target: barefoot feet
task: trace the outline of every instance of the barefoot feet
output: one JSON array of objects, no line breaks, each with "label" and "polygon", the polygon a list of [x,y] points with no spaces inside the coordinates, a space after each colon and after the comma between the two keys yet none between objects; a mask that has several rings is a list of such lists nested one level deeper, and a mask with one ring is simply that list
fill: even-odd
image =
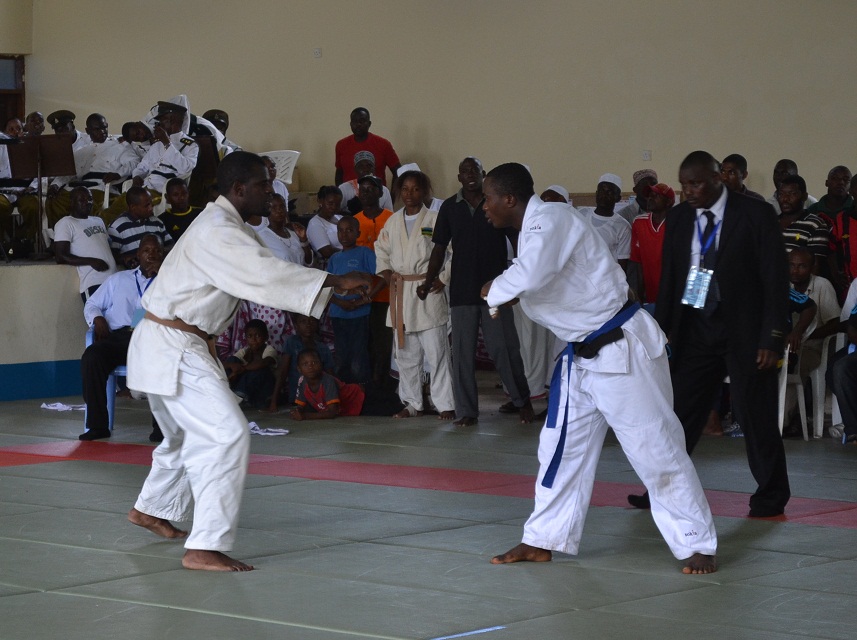
[{"label": "barefoot feet", "polygon": [[521,543],[504,554],[496,556],[491,559],[491,564],[503,564],[519,562],[547,562],[552,559],[552,555],[551,551],[532,546],[524,543]]},{"label": "barefoot feet", "polygon": [[423,412],[417,410],[411,406],[407,405],[400,411],[396,413],[391,417],[399,419],[414,417],[421,417],[423,414]]},{"label": "barefoot feet", "polygon": [[717,571],[717,567],[716,556],[696,553],[687,560],[682,570],[683,574],[709,574]]},{"label": "barefoot feet", "polygon": [[144,528],[154,533],[159,536],[169,539],[180,539],[188,537],[188,532],[175,527],[167,520],[149,515],[132,508],[128,515],[128,519],[131,523]]},{"label": "barefoot feet", "polygon": [[454,422],[452,426],[459,427],[467,427],[476,425],[478,423],[478,419],[475,417],[462,417]]},{"label": "barefoot feet", "polygon": [[234,559],[220,552],[216,551],[190,549],[186,551],[182,561],[183,568],[194,570],[219,571],[252,571],[254,567]]},{"label": "barefoot feet", "polygon": [[455,419],[455,411],[443,411],[438,414],[438,419],[441,420],[447,421]]},{"label": "barefoot feet", "polygon": [[521,424],[531,424],[535,418],[535,413],[531,401],[528,399],[524,405],[520,408],[519,412],[520,420]]}]

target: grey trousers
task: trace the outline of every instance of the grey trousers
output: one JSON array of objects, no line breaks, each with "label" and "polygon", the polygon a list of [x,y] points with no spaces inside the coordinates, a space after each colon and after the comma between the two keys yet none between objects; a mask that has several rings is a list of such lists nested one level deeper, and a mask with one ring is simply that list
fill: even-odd
[{"label": "grey trousers", "polygon": [[513,312],[510,307],[501,307],[498,319],[491,319],[487,305],[462,305],[451,307],[452,335],[453,377],[456,418],[478,417],[478,393],[475,374],[475,359],[480,322],[485,345],[515,406],[520,408],[529,400],[530,394],[520,350],[520,345],[514,322]]}]

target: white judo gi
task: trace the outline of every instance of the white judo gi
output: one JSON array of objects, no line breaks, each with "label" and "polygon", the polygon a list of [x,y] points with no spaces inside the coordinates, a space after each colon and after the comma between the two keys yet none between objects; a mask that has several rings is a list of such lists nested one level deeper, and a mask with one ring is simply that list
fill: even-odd
[{"label": "white judo gi", "polygon": [[[415,291],[424,281],[433,247],[432,236],[438,212],[422,207],[408,235],[403,209],[393,214],[382,228],[374,245],[376,256],[376,274],[391,269],[395,280],[397,274],[410,278],[397,284],[401,287],[402,313],[405,335],[403,346],[394,336],[394,354],[399,372],[399,395],[402,402],[418,411],[424,410],[421,384],[424,357],[431,370],[430,386],[432,401],[439,412],[455,410],[452,386],[451,363],[447,327],[449,312],[447,297],[442,293],[429,293],[425,301],[419,299]],[[397,330],[392,320],[396,312],[396,295],[392,288],[388,324]],[[450,248],[445,266],[438,278],[448,285],[450,274]]]},{"label": "white judo gi", "polygon": [[[147,393],[153,413],[165,437],[153,454],[152,468],[134,508],[144,513],[173,521],[187,520],[193,511],[194,524],[185,548],[229,552],[234,541],[249,452],[249,427],[219,361],[214,358],[205,340],[196,335],[144,319],[134,330],[128,353],[128,387]],[[141,300],[146,311],[166,321],[178,318],[212,335],[219,335],[231,321],[242,298],[273,307],[320,317],[332,290],[322,287],[327,274],[286,262],[274,256],[226,198],[221,196],[198,216],[165,259],[157,278]]]},{"label": "white judo gi", "polygon": [[[686,450],[683,429],[672,408],[672,390],[665,348],[666,338],[651,315],[639,310],[623,324],[624,338],[604,346],[593,359],[574,357],[569,367],[568,354],[560,360],[562,383],[550,389],[559,408],[555,424],[546,423],[540,435],[539,454],[540,469],[536,486],[535,509],[525,525],[523,542],[532,546],[576,555],[594,482],[597,463],[608,427],[612,427],[630,463],[649,491],[653,519],[676,558],[685,559],[696,553],[715,555],[717,543],[710,508]],[[623,271],[613,259],[600,236],[579,212],[564,205],[545,203],[534,195],[527,204],[519,240],[519,254],[510,267],[494,280],[486,301],[493,308],[518,297],[524,313],[566,342],[580,342],[612,319],[628,300],[628,288]],[[567,409],[567,429],[560,428]]]}]

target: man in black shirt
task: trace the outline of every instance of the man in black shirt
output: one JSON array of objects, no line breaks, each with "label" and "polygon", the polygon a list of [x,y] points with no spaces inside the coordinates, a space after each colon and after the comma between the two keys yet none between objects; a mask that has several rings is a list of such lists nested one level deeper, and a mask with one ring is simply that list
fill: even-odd
[{"label": "man in black shirt", "polygon": [[487,221],[483,208],[482,182],[485,174],[481,163],[477,158],[467,157],[459,165],[458,179],[462,186],[457,194],[445,200],[439,211],[432,238],[435,245],[430,260],[425,282],[417,289],[418,297],[425,299],[442,266],[447,244],[453,242],[452,268],[449,287],[452,330],[453,378],[456,409],[456,426],[471,426],[478,422],[478,394],[475,375],[475,355],[480,322],[486,347],[511,398],[510,402],[499,407],[502,413],[519,412],[522,423],[530,423],[535,419],[511,307],[500,307],[497,319],[490,317],[487,305],[480,295],[482,285],[501,274],[507,267],[507,234],[514,247],[517,238],[507,229],[496,229]]}]

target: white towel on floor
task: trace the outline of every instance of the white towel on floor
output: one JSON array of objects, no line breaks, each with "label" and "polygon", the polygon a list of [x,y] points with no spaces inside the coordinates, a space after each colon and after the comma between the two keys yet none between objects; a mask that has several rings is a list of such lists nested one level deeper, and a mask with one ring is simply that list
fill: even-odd
[{"label": "white towel on floor", "polygon": [[42,403],[40,408],[50,410],[59,411],[85,410],[86,406],[85,404],[68,405],[60,402],[54,403]]},{"label": "white towel on floor", "polygon": [[286,435],[290,432],[288,429],[264,428],[259,427],[257,423],[253,422],[249,422],[250,433],[254,435],[269,436],[277,436]]}]

